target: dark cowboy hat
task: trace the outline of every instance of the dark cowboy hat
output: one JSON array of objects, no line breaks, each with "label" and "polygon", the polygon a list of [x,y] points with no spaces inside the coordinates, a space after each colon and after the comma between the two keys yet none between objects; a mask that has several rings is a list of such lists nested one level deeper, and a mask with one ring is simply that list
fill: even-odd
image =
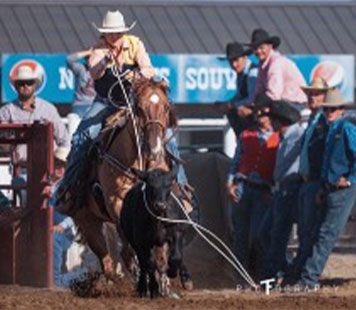
[{"label": "dark cowboy hat", "polygon": [[280,38],[277,36],[270,36],[266,30],[262,29],[255,29],[252,34],[251,43],[245,44],[246,45],[250,47],[251,49],[255,49],[256,48],[262,44],[267,43],[272,44],[273,48],[275,48],[279,46],[281,42]]},{"label": "dark cowboy hat", "polygon": [[251,54],[253,52],[249,49],[245,49],[242,44],[241,44],[238,42],[229,42],[226,46],[226,57],[218,57],[218,59],[223,60],[233,60],[237,58]]},{"label": "dark cowboy hat", "polygon": [[300,121],[301,117],[300,110],[292,103],[288,101],[284,100],[277,100],[272,102],[269,106],[269,111],[267,115],[269,115],[272,119],[276,119],[281,121],[286,124],[290,125]]}]

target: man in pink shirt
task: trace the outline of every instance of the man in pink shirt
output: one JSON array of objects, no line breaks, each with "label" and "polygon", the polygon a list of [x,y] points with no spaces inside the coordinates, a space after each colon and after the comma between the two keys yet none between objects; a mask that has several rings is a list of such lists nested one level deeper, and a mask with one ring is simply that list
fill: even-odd
[{"label": "man in pink shirt", "polygon": [[281,54],[275,49],[280,45],[281,41],[278,36],[270,36],[264,29],[255,29],[252,34],[251,44],[247,44],[253,51],[259,61],[259,71],[257,79],[257,84],[255,90],[255,95],[251,101],[250,104],[258,97],[262,96],[266,96],[273,100],[286,100],[298,103],[305,103],[307,98],[301,87],[306,85],[304,78],[294,62]]}]

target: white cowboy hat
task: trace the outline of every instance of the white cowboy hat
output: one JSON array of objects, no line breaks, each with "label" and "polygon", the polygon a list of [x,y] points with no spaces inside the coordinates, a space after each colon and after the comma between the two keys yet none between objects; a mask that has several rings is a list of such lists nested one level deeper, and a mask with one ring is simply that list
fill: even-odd
[{"label": "white cowboy hat", "polygon": [[104,17],[102,23],[102,27],[97,27],[95,23],[93,23],[93,25],[99,32],[104,33],[120,33],[127,32],[132,29],[135,25],[136,21],[129,27],[126,26],[125,21],[123,16],[119,10],[115,10],[117,11],[108,11]]},{"label": "white cowboy hat", "polygon": [[345,107],[345,108],[354,106],[353,105],[353,104],[354,103],[345,101],[345,100],[340,91],[336,88],[335,88],[327,91],[325,99],[325,102],[318,104],[319,107],[336,107],[334,108],[341,107],[339,108]]},{"label": "white cowboy hat", "polygon": [[70,148],[64,147],[57,147],[54,153],[54,155],[55,159],[59,160],[65,163],[69,154],[70,150]]},{"label": "white cowboy hat", "polygon": [[17,70],[14,77],[12,79],[13,83],[14,82],[18,80],[32,80],[36,79],[40,81],[41,79],[38,72],[37,71],[32,69],[31,67],[27,65],[22,65],[24,66],[20,66]]}]

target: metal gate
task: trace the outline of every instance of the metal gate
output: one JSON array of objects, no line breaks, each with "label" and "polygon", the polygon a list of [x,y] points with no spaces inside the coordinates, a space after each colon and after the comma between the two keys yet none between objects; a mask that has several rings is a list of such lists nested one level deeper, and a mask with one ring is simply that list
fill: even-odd
[{"label": "metal gate", "polygon": [[[44,188],[48,183],[49,177],[53,171],[53,124],[36,122],[32,124],[16,124],[4,123],[0,124],[0,146],[7,145],[13,146],[21,144],[27,144],[27,183],[25,187],[27,194],[27,204],[21,208],[18,204],[16,199],[17,193],[13,192],[12,207],[0,212],[0,284],[13,284],[43,287],[49,287],[53,285],[53,234],[52,230],[53,220],[53,210],[47,206],[47,199],[42,193]],[[0,184],[0,189],[12,189],[9,185]]]}]

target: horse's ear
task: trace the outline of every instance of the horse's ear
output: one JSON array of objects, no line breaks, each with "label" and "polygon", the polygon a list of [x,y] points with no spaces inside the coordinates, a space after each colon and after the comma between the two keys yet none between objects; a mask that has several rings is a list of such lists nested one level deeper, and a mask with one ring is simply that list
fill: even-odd
[{"label": "horse's ear", "polygon": [[131,167],[131,171],[134,175],[140,179],[140,180],[145,181],[147,177],[147,172],[140,170],[137,169],[133,167]]},{"label": "horse's ear", "polygon": [[157,82],[157,86],[166,94],[168,93],[169,88],[168,81],[165,79],[160,80],[162,81]]},{"label": "horse's ear", "polygon": [[176,128],[178,125],[178,123],[177,119],[176,114],[173,108],[171,107],[169,111],[169,123],[170,127]]}]

